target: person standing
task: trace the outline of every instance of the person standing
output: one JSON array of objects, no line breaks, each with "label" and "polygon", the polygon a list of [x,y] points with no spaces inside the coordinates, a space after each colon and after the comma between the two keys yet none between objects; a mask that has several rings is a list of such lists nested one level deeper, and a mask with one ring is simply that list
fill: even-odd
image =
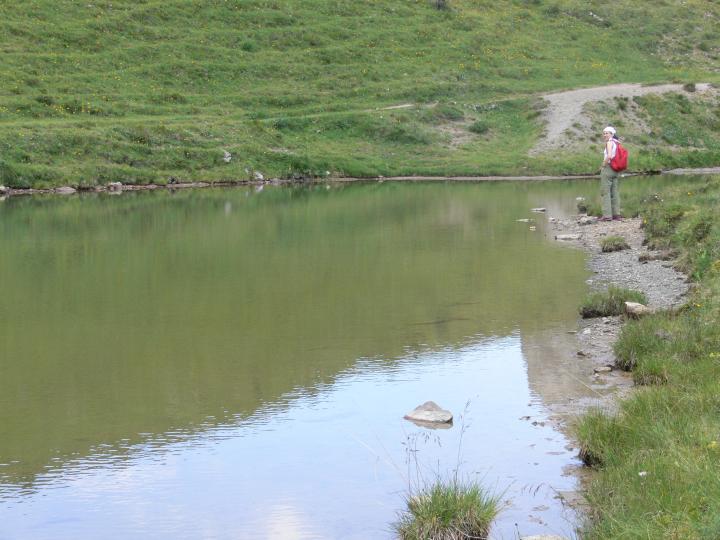
[{"label": "person standing", "polygon": [[617,136],[615,128],[611,126],[606,126],[603,131],[603,139],[605,142],[603,162],[601,168],[601,182],[602,214],[601,221],[621,220],[619,191],[618,180],[619,173],[612,168],[610,164],[611,160],[615,157],[619,140]]}]

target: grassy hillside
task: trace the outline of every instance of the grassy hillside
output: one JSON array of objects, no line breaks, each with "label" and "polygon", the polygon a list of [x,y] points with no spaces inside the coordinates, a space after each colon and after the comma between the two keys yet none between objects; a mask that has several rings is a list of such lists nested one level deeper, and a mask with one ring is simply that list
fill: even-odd
[{"label": "grassy hillside", "polygon": [[[577,149],[568,154],[529,158],[526,153],[542,132],[538,92],[620,82],[718,81],[720,5],[710,0],[617,1],[543,0],[488,1],[448,0],[449,9],[437,9],[435,0],[208,0],[124,1],[0,0],[3,16],[0,25],[0,183],[13,186],[70,184],[89,185],[117,180],[129,183],[164,182],[170,175],[185,179],[246,179],[257,169],[268,175],[317,174],[475,174],[584,171],[595,167],[594,148]],[[695,162],[718,164],[720,142],[716,125],[707,128],[709,144],[692,148]],[[651,167],[663,166],[666,156],[650,156],[640,162]],[[379,110],[401,104],[412,105],[404,109]],[[225,150],[234,156],[228,164],[223,159]],[[665,115],[658,122],[674,121]]]}]

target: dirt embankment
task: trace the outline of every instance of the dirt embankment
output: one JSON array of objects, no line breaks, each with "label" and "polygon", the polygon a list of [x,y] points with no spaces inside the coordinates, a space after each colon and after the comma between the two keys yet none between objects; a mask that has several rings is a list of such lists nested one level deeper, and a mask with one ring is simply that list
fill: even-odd
[{"label": "dirt embankment", "polygon": [[[567,91],[543,95],[542,98],[547,104],[543,117],[546,124],[545,134],[531,150],[529,155],[537,155],[557,148],[561,148],[573,144],[569,131],[572,126],[581,132],[592,133],[599,133],[604,126],[591,126],[591,119],[584,109],[588,103],[602,101],[615,98],[629,98],[642,95],[684,91],[684,86],[680,84],[669,84],[646,86],[639,84],[626,83]],[[707,83],[700,83],[695,85],[694,92],[701,94],[712,90],[712,86]]]}]

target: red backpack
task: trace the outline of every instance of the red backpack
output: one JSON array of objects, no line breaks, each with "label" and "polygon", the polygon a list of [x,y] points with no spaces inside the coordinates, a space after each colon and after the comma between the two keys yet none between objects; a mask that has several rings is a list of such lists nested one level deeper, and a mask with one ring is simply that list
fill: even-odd
[{"label": "red backpack", "polygon": [[614,171],[619,172],[625,170],[627,167],[628,157],[628,153],[626,149],[621,145],[619,141],[615,141],[616,149],[615,156],[611,159],[610,164],[611,167]]}]

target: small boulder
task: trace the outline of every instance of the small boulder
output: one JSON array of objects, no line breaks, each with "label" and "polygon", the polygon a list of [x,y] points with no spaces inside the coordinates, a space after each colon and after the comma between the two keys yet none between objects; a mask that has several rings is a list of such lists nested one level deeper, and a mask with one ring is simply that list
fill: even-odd
[{"label": "small boulder", "polygon": [[564,241],[572,241],[581,239],[581,235],[579,234],[561,234],[555,236],[555,240]]},{"label": "small boulder", "polygon": [[625,302],[625,313],[630,317],[636,319],[649,314],[653,313],[652,309],[642,304],[634,302]]},{"label": "small boulder", "polygon": [[120,182],[111,182],[107,184],[107,190],[110,192],[118,192],[122,191],[122,186],[124,185]]},{"label": "small boulder", "polygon": [[68,186],[62,186],[57,188],[56,189],[55,187],[54,192],[60,194],[72,194],[76,193],[77,190],[75,188]]},{"label": "small boulder", "polygon": [[255,171],[253,176],[256,181],[262,181],[264,180],[264,176],[261,172],[257,171]]},{"label": "small boulder", "polygon": [[9,188],[3,185],[0,185],[0,194],[5,194],[9,192]]},{"label": "small boulder", "polygon": [[232,155],[230,152],[226,151],[224,151],[223,160],[225,163],[229,163],[232,159]]},{"label": "small boulder", "polygon": [[412,421],[421,425],[429,424],[432,427],[438,427],[442,425],[446,425],[452,423],[453,417],[452,413],[439,407],[434,401],[428,401],[417,407],[411,412],[404,416],[404,419]]},{"label": "small boulder", "polygon": [[539,208],[532,208],[531,211],[537,213],[542,213],[546,212],[546,208],[542,207],[537,207]]},{"label": "small boulder", "polygon": [[594,372],[597,373],[608,373],[613,371],[613,370],[612,366],[600,366],[594,368]]}]

